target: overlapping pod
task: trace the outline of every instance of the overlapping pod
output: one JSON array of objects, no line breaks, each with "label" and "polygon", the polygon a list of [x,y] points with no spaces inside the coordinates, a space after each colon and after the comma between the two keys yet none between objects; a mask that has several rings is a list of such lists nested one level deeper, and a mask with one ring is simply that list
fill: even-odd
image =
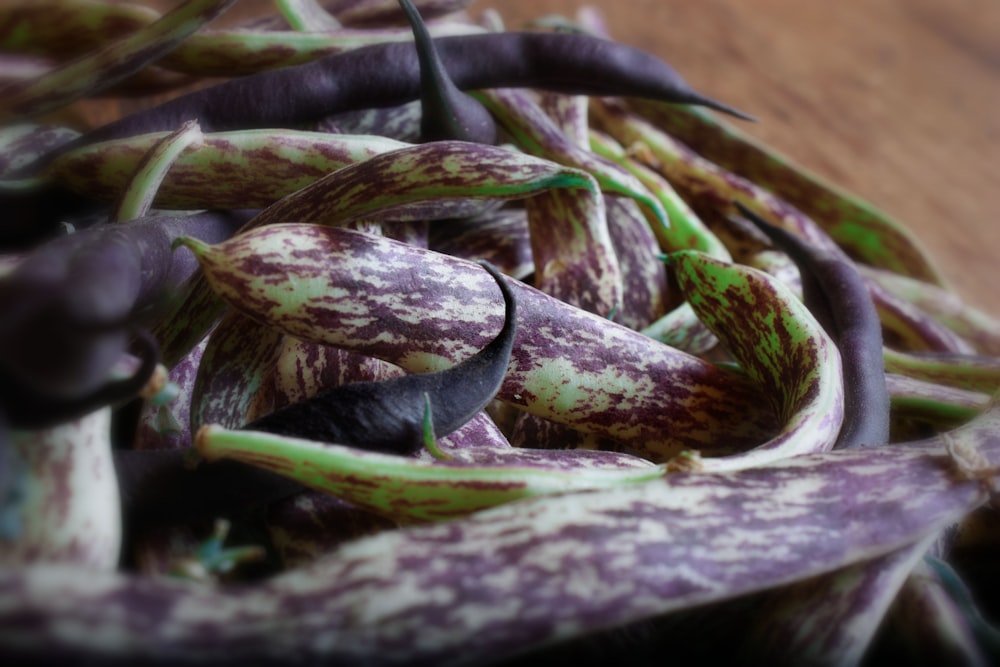
[{"label": "overlapping pod", "polygon": [[70,655],[166,662],[324,660],[347,665],[468,664],[491,660],[698,605],[764,590],[876,558],[924,541],[986,501],[990,495],[981,478],[969,477],[951,456],[959,451],[979,460],[979,474],[990,475],[1000,468],[1000,411],[994,409],[946,437],[885,447],[796,456],[773,464],[730,473],[680,473],[621,489],[576,492],[519,501],[457,520],[390,531],[348,543],[310,565],[260,583],[219,588],[110,572],[83,578],[72,568],[36,566],[0,571],[0,643],[25,655]]},{"label": "overlapping pod", "polygon": [[[394,456],[338,445],[251,431],[234,431],[207,425],[196,434],[195,445],[200,454],[210,461],[224,458],[244,462],[285,476],[391,518],[406,522],[449,519],[519,499],[572,490],[623,487],[661,477],[665,470],[636,457],[631,466],[624,462],[628,457],[612,452],[564,452],[562,456],[548,456],[548,452],[511,448],[502,455],[491,451],[492,465],[462,461],[427,462],[407,457]],[[609,459],[607,466],[600,465],[602,455]],[[581,465],[573,465],[576,458],[581,459]]]},{"label": "overlapping pod", "polygon": [[877,285],[904,301],[911,303],[972,344],[977,352],[995,356],[1000,355],[1000,321],[994,316],[964,302],[961,296],[947,289],[931,283],[888,271],[860,265],[859,269]]},{"label": "overlapping pod", "polygon": [[5,95],[0,110],[0,114],[18,117],[34,116],[57,109],[73,101],[99,92],[137,72],[170,51],[186,38],[234,4],[236,0],[188,0],[156,22],[85,57],[70,62],[48,75],[22,85]]},{"label": "overlapping pod", "polygon": [[[389,219],[395,222],[433,220],[476,214],[498,202],[540,195],[554,189],[579,188],[589,190],[597,197],[597,183],[586,173],[508,149],[466,142],[444,141],[412,146],[381,154],[335,171],[275,202],[250,220],[244,229],[291,221],[344,225],[364,219]],[[166,364],[173,364],[198,342],[220,315],[221,305],[200,277],[189,286],[185,297],[177,302],[154,330],[161,343]]]},{"label": "overlapping pod", "polygon": [[70,128],[34,123],[20,123],[0,128],[0,193],[28,186],[34,186],[34,181],[30,180],[26,183],[18,179],[17,174],[29,172],[29,165],[79,137],[79,132]]},{"label": "overlapping pod", "polygon": [[[470,262],[345,229],[299,224],[263,226],[215,246],[194,245],[209,284],[234,307],[283,332],[307,340],[345,347],[395,363],[413,373],[448,367],[485,345],[501,311],[487,276]],[[512,361],[498,397],[545,418],[629,443],[634,452],[656,461],[685,449],[744,448],[766,441],[775,431],[774,415],[761,402],[754,386],[742,377],[543,294],[527,286],[512,282],[519,306],[518,329]]]},{"label": "overlapping pod", "polygon": [[[764,219],[795,233],[822,250],[846,256],[844,252],[818,224],[800,210],[769,190],[708,160],[640,116],[630,113],[621,103],[602,99],[594,99],[592,109],[600,128],[625,145],[638,147],[634,152],[666,177],[691,200],[710,210],[728,212],[735,201]],[[869,284],[886,335],[907,349],[957,352],[972,351],[970,344],[918,308],[873,284]]]},{"label": "overlapping pod", "polygon": [[[190,36],[174,49],[157,60],[156,66],[179,73],[205,77],[233,77],[273,68],[298,64],[323,56],[380,42],[413,40],[411,30],[395,25],[301,30],[290,30],[287,20],[274,22],[274,26],[255,25],[204,29]],[[83,55],[107,44],[109,39],[119,39],[149,26],[162,17],[154,9],[134,3],[52,0],[18,3],[0,12],[0,44],[5,51],[45,55],[60,59]],[[433,36],[482,33],[482,28],[463,20],[437,20],[429,27]]]},{"label": "overlapping pod", "polygon": [[196,121],[189,121],[155,143],[139,162],[127,185],[120,189],[112,211],[109,216],[109,223],[133,219],[147,214],[151,208],[162,181],[182,152],[188,147],[201,141],[203,136]]},{"label": "overlapping pod", "polygon": [[[342,135],[291,130],[246,130],[205,134],[199,143],[189,147],[174,160],[155,192],[157,207],[172,209],[231,208],[263,208],[340,168],[385,152],[404,148],[407,144],[375,135]],[[95,199],[110,201],[117,199],[145,156],[169,133],[152,133],[76,148],[59,155],[47,166],[46,175],[49,180]]]},{"label": "overlapping pod", "polygon": [[705,158],[775,193],[810,216],[852,257],[872,266],[880,267],[942,286],[940,272],[927,252],[906,228],[871,205],[843,191],[769,147],[753,139],[717,115],[691,107],[681,107],[642,100],[628,100],[628,107],[642,117],[678,139]]},{"label": "overlapping pod", "polygon": [[777,414],[782,429],[775,437],[748,452],[702,461],[703,468],[709,470],[731,470],[804,454],[825,451],[831,448],[841,430],[844,418],[844,391],[841,358],[834,343],[796,296],[767,274],[745,266],[722,262],[697,251],[681,251],[669,257],[674,274],[690,305],[758,386]]}]

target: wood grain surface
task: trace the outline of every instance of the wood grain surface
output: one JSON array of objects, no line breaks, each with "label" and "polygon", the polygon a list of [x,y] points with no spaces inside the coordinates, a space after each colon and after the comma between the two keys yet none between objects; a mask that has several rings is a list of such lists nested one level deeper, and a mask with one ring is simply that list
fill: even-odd
[{"label": "wood grain surface", "polygon": [[[1000,3],[995,0],[843,0],[837,3],[814,0],[560,0],[475,0],[469,10],[476,16],[486,8],[496,9],[510,29],[547,14],[571,15],[586,3],[602,12],[614,38],[651,51],[673,64],[697,89],[757,116],[761,120],[741,127],[804,166],[870,202],[913,230],[936,261],[956,292],[972,304],[1000,317],[1000,289],[993,277],[1000,260],[1000,233],[996,219],[1000,210]],[[241,0],[222,21],[275,11],[271,0]],[[177,4],[175,0],[148,3],[164,8]]]},{"label": "wood grain surface", "polygon": [[[590,0],[589,4],[601,10],[615,39],[655,52],[676,67],[698,89],[759,117],[759,122],[741,127],[810,169],[876,205],[914,231],[938,263],[954,289],[968,301],[1000,317],[1000,287],[995,277],[1000,261],[1000,4],[994,0],[844,0],[836,3],[813,0]],[[510,29],[531,18],[548,13],[572,14],[581,3],[574,0],[504,0],[475,3],[474,8],[491,4],[501,11]]]}]

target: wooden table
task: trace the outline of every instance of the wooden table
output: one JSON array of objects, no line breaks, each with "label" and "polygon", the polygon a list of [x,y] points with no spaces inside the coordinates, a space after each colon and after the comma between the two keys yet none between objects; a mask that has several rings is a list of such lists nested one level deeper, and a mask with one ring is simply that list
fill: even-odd
[{"label": "wooden table", "polygon": [[[943,3],[932,0],[846,0],[840,3],[803,0],[701,0],[588,0],[602,11],[615,39],[655,52],[676,67],[695,88],[757,116],[761,122],[741,127],[808,168],[874,204],[913,230],[940,265],[953,288],[970,302],[1000,317],[1000,294],[994,276],[1000,262],[1000,4],[992,0]],[[583,3],[577,0],[477,1],[472,7],[497,6],[511,28],[550,12],[570,15]]]},{"label": "wooden table", "polygon": [[[837,3],[811,0],[701,0],[474,0],[470,11],[477,16],[485,7],[497,7],[510,29],[552,12],[569,15],[586,2],[603,12],[614,38],[656,53],[675,66],[697,89],[758,116],[761,122],[744,126],[747,131],[822,176],[869,201],[912,229],[937,261],[953,288],[969,302],[1000,317],[1000,289],[993,288],[993,273],[1000,260],[1000,234],[996,220],[1000,204],[1000,5],[994,0],[966,0],[946,4],[929,0],[845,0]],[[242,0],[223,20],[274,10],[271,0]],[[175,5],[178,0],[159,0],[160,7]]]}]

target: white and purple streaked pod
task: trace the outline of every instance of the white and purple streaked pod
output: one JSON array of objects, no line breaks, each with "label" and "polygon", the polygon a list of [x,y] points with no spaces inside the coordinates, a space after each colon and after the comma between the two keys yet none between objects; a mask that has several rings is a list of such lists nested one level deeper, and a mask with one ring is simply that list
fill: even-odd
[{"label": "white and purple streaked pod", "polygon": [[84,573],[100,570],[109,571],[118,567],[122,536],[121,514],[118,483],[112,455],[111,407],[104,407],[82,417],[51,427],[35,430],[16,430],[11,433],[6,454],[8,469],[7,497],[0,508],[4,536],[0,540],[0,563],[7,569],[42,563],[66,563]]},{"label": "white and purple streaked pod", "polygon": [[[211,246],[191,242],[211,286],[236,308],[276,329],[303,339],[343,347],[391,361],[412,373],[451,367],[488,343],[503,312],[492,279],[475,263],[344,229],[298,224],[260,227],[223,244]],[[518,302],[518,330],[512,355],[498,398],[546,418],[629,443],[636,454],[657,461],[687,449],[746,448],[767,440],[777,429],[775,413],[759,399],[759,390],[742,376],[662,344],[625,327],[570,305],[508,278]]]},{"label": "white and purple streaked pod", "polygon": [[[811,578],[904,549],[932,537],[987,501],[1000,464],[1000,409],[995,408],[946,436],[887,447],[845,450],[798,456],[754,468],[722,473],[683,472],[631,486],[526,499],[448,522],[410,527],[349,542],[309,565],[262,582],[219,587],[118,573],[82,573],[73,567],[36,565],[0,570],[0,645],[10,654],[36,658],[68,656],[174,664],[199,661],[314,662],[322,660],[342,665],[477,664],[646,619]],[[951,456],[958,449],[981,462],[973,476]]]}]

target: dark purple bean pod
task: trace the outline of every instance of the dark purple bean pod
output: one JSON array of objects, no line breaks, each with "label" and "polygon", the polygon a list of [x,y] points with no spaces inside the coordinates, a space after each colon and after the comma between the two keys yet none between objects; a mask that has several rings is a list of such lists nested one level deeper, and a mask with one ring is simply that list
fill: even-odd
[{"label": "dark purple bean pod", "polygon": [[812,245],[787,230],[771,224],[736,201],[740,213],[764,232],[773,243],[790,256],[799,268],[802,275],[804,301],[809,309],[836,343],[841,355],[845,394],[845,418],[834,448],[847,448],[882,445],[888,442],[890,422],[890,399],[885,379],[881,322],[865,280],[849,261],[831,252]]},{"label": "dark purple bean pod", "polygon": [[491,144],[495,144],[497,139],[497,128],[492,116],[478,100],[458,89],[450,78],[421,15],[411,0],[398,0],[413,32],[415,46],[420,64],[421,134],[424,141],[444,140],[449,139]]},{"label": "dark purple bean pod", "polygon": [[[314,397],[286,406],[248,424],[243,428],[400,453],[413,453],[422,443],[422,431],[426,396],[430,397],[436,436],[443,438],[471,420],[497,394],[508,365],[516,331],[516,300],[505,280],[492,266],[482,263],[499,285],[506,304],[504,325],[494,340],[472,357],[445,371],[407,375],[380,381],[350,383],[319,393]],[[302,491],[302,485],[244,464],[230,461],[195,464],[187,450],[117,451],[115,461],[127,521],[134,525],[186,519],[200,516],[241,514]]]},{"label": "dark purple bean pod", "polygon": [[[130,115],[83,135],[78,145],[152,132],[173,130],[186,120],[197,119],[205,132],[252,128],[299,126],[338,113],[374,107],[396,106],[420,98],[420,67],[413,42],[377,44],[321,58],[306,64],[277,69],[231,80],[175,98],[156,107]],[[434,42],[452,80],[460,90],[503,87],[528,87],[590,95],[635,96],[710,107],[745,119],[747,115],[694,91],[671,66],[649,53],[630,46],[582,34],[525,32],[507,32],[443,37]]]},{"label": "dark purple bean pod", "polygon": [[411,454],[421,447],[427,396],[434,418],[434,433],[439,439],[456,430],[483,409],[498,393],[509,363],[516,329],[516,300],[502,273],[483,261],[483,266],[498,283],[505,300],[505,318],[503,328],[490,343],[473,356],[458,364],[442,371],[410,374],[379,382],[356,382],[329,389],[311,398],[279,409],[246,425],[247,430],[260,431],[399,454]]},{"label": "dark purple bean pod", "polygon": [[123,520],[127,526],[145,529],[160,524],[187,521],[200,518],[225,516],[236,519],[245,517],[261,507],[306,490],[303,485],[268,471],[238,462],[226,461],[199,464],[189,449],[164,449],[160,450],[115,450],[114,461],[122,502]]},{"label": "dark purple bean pod", "polygon": [[[194,261],[184,253],[173,254],[171,244],[180,234],[219,241],[229,237],[241,222],[226,214],[204,214],[183,218],[151,217],[120,225],[100,225],[47,242],[25,258],[12,272],[0,279],[0,312],[5,313],[0,326],[0,396],[13,428],[41,428],[86,413],[97,406],[130,398],[146,382],[159,357],[156,341],[142,330],[139,321],[140,311],[155,306],[169,286],[194,271]],[[143,362],[139,373],[127,380],[109,380],[109,371],[128,349],[134,336]]]}]

